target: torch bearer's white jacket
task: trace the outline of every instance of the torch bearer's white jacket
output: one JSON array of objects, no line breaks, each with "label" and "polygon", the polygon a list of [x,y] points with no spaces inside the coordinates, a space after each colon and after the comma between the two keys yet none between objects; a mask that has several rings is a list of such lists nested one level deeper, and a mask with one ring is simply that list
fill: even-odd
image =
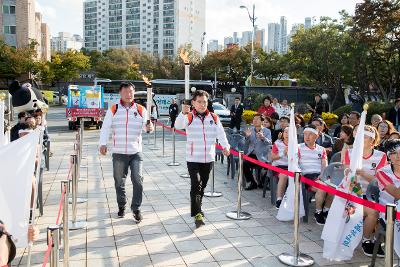
[{"label": "torch bearer's white jacket", "polygon": [[107,144],[111,133],[112,139],[112,147],[111,149],[112,153],[132,155],[142,151],[142,131],[146,130],[147,114],[146,109],[142,106],[139,107],[138,104],[134,103],[128,108],[120,103],[115,111],[115,105],[108,110],[104,119],[100,134],[100,146]]},{"label": "torch bearer's white jacket", "polygon": [[230,146],[226,137],[224,129],[219,119],[215,120],[212,114],[207,111],[203,121],[194,111],[192,111],[193,117],[192,121],[189,123],[188,115],[185,115],[181,112],[176,119],[175,124],[176,129],[185,129],[187,134],[186,155],[187,162],[207,163],[215,161],[215,147],[216,139],[218,139],[218,143],[224,148],[230,149]]}]

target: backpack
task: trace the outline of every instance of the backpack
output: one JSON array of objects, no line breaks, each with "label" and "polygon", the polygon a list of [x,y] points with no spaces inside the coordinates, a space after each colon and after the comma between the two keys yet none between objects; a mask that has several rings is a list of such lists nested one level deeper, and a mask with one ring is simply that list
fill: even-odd
[{"label": "backpack", "polygon": [[[187,114],[188,118],[188,126],[192,123],[193,119],[193,114],[194,113],[190,112]],[[210,113],[213,119],[215,124],[217,125],[218,121],[218,116],[215,114],[211,112]]]}]

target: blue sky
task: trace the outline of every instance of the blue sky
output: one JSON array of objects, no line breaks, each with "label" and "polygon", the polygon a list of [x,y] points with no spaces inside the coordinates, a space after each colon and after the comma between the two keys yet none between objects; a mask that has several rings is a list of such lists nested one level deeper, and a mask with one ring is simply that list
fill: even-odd
[{"label": "blue sky", "polygon": [[[240,5],[246,5],[250,7],[253,3],[256,5],[256,17],[258,17],[257,24],[259,28],[267,28],[267,24],[271,22],[278,22],[281,16],[286,16],[289,24],[288,31],[290,31],[290,25],[294,23],[303,23],[305,17],[313,17],[328,16],[338,18],[338,12],[343,9],[353,14],[356,3],[363,2],[360,0],[262,0],[206,0],[206,40],[217,39],[222,41],[224,36],[230,36],[234,31],[243,32],[241,31],[251,30],[251,25],[247,14],[245,10],[239,8]],[[83,9],[83,0],[36,0],[37,4],[37,9],[43,13],[44,19],[49,25],[52,35],[56,35],[59,31],[64,31],[82,35],[83,29],[82,13]]]}]

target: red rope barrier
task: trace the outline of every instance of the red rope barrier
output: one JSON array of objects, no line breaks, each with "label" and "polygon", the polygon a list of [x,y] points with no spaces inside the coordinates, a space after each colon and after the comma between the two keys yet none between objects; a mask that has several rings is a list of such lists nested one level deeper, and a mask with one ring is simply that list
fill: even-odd
[{"label": "red rope barrier", "polygon": [[[386,213],[386,207],[382,205],[353,195],[336,189],[327,185],[308,179],[307,177],[301,176],[301,182],[313,187],[320,189],[328,193],[348,200],[370,208],[375,210],[379,212]],[[275,172],[279,173],[284,174],[290,177],[294,177],[294,173],[260,161],[247,156],[248,155],[243,155],[243,159],[253,163],[264,168],[269,169]],[[167,129],[172,130],[172,128],[163,124],[159,122],[156,123]],[[230,151],[232,155],[237,156],[240,154],[236,151],[232,149]],[[178,133],[186,136],[185,131],[175,130]],[[219,145],[216,145],[216,148],[223,151],[223,147]],[[397,217],[400,221],[400,212],[397,212]]]}]

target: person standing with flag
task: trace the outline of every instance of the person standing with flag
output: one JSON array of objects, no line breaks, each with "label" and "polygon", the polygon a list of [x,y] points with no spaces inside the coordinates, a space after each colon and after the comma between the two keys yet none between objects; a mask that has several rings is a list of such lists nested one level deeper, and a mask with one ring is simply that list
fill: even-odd
[{"label": "person standing with flag", "polygon": [[209,175],[215,159],[215,144],[217,138],[223,149],[223,154],[227,157],[230,153],[230,146],[228,142],[222,125],[219,119],[215,114],[208,111],[207,106],[209,97],[208,93],[202,90],[195,91],[191,102],[194,110],[190,111],[190,105],[183,105],[182,111],[177,118],[175,124],[175,129],[185,129],[187,135],[186,154],[187,166],[191,181],[190,200],[191,198],[191,216],[195,218],[196,229],[204,224],[204,214],[202,210],[202,200],[207,183],[209,179]]},{"label": "person standing with flag", "polygon": [[[384,153],[374,148],[379,144],[379,136],[376,128],[369,125],[365,125],[364,130],[364,145],[362,157],[362,167],[356,170],[357,179],[361,186],[362,197],[367,200],[366,194],[369,183],[375,179],[376,172],[387,164],[387,155]],[[372,237],[378,221],[379,216],[378,211],[367,207],[363,207],[364,219],[363,232],[362,247],[364,254],[371,257],[373,255],[374,241]],[[350,164],[351,149],[347,149],[344,156],[343,164],[348,168]],[[384,250],[379,246],[377,254],[378,257],[384,257]]]}]

